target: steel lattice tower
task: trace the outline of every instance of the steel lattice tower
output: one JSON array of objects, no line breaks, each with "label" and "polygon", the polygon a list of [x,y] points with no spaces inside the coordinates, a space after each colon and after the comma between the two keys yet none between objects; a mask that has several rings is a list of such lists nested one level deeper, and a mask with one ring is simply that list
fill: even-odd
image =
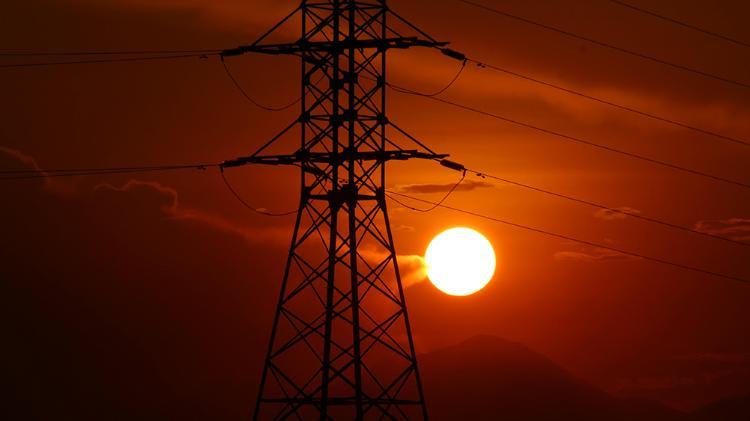
[{"label": "steel lattice tower", "polygon": [[[308,0],[253,44],[225,51],[223,57],[245,53],[288,54],[302,58],[301,114],[299,118],[252,155],[223,163],[226,167],[250,164],[293,165],[301,167],[301,197],[253,419],[306,419],[427,419],[427,414],[385,198],[386,161],[416,158],[437,159],[446,155],[438,155],[389,121],[386,115],[386,53],[394,48],[443,46],[388,9],[385,1]],[[296,42],[281,44],[266,43],[268,36],[298,16],[301,20],[302,35]],[[291,154],[270,154],[270,150],[295,129],[300,131],[300,146]],[[391,19],[414,34],[406,37],[389,26]],[[412,149],[403,148],[398,142],[410,142]]]}]

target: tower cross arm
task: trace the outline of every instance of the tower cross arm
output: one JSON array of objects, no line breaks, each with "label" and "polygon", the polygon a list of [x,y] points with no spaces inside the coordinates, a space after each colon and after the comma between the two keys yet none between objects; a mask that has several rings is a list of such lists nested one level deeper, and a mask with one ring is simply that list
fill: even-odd
[{"label": "tower cross arm", "polygon": [[265,44],[259,45],[255,44],[237,47],[223,50],[220,54],[223,57],[235,56],[250,53],[256,53],[272,55],[296,55],[306,52],[331,52],[340,51],[346,49],[368,49],[375,48],[383,50],[392,49],[405,49],[413,47],[425,47],[430,48],[447,46],[449,42],[441,42],[424,39],[417,37],[393,37],[391,38],[356,39],[346,39],[339,41],[307,41],[303,39],[292,43],[270,44]]},{"label": "tower cross arm", "polygon": [[357,161],[379,161],[383,162],[393,160],[423,159],[432,160],[441,160],[449,156],[448,154],[439,154],[423,152],[415,150],[396,150],[374,151],[354,151],[344,150],[338,153],[330,152],[319,152],[299,151],[294,154],[284,155],[273,155],[242,157],[225,161],[220,165],[225,168],[242,166],[251,164],[274,165],[302,165],[306,163],[331,164],[352,160]]}]

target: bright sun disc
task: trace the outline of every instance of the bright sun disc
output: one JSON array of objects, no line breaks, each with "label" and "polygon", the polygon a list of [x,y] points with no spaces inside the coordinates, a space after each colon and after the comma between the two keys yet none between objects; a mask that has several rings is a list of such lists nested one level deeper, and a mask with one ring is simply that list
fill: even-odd
[{"label": "bright sun disc", "polygon": [[470,295],[482,289],[491,279],[495,271],[496,261],[494,250],[490,242],[481,234],[473,229],[457,227],[445,231],[436,236],[430,243],[425,254],[427,276],[436,287],[447,294],[458,296]]}]

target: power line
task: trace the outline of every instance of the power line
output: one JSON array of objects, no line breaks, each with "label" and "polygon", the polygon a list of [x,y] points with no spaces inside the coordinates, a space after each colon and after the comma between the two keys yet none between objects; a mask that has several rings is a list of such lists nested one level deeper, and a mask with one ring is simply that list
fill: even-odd
[{"label": "power line", "polygon": [[654,62],[677,69],[745,88],[750,88],[750,84],[725,77],[683,65],[672,62],[639,52],[631,50],[601,41],[581,35],[572,32],[516,15],[488,6],[468,0],[457,0],[463,3],[512,19],[564,35],[570,37],[610,49],[636,57]]},{"label": "power line", "polygon": [[750,142],[709,130],[701,128],[685,123],[649,112],[643,111],[633,107],[620,104],[584,93],[533,77],[495,65],[473,59],[467,58],[467,60],[474,63],[481,68],[486,68],[500,72],[519,78],[593,101],[636,114],[645,117],[666,123],[703,134],[712,136],[721,139],[745,146],[750,146]]},{"label": "power line", "polygon": [[750,44],[732,37],[725,35],[699,27],[674,18],[669,17],[634,5],[620,0],[608,0],[613,3],[625,7],[643,14],[649,15],[668,22],[696,31],[731,43],[745,47],[750,47]]},{"label": "power line", "polygon": [[243,206],[252,211],[256,213],[264,216],[277,217],[281,217],[295,214],[298,212],[297,210],[279,213],[274,213],[261,208],[256,208],[245,201],[239,194],[232,186],[226,177],[223,167],[220,166],[220,172],[222,179],[224,183],[227,188],[232,194]]},{"label": "power line", "polygon": [[91,64],[113,63],[132,62],[148,61],[165,60],[191,58],[207,58],[212,55],[219,55],[215,54],[194,53],[190,54],[154,56],[132,57],[122,58],[100,59],[81,60],[71,61],[42,62],[32,63],[22,63],[0,64],[0,68],[23,68],[68,65]]},{"label": "power line", "polygon": [[[83,64],[112,63],[145,61],[187,58],[206,58],[209,56],[220,55],[221,50],[155,50],[153,51],[106,51],[72,52],[28,53],[0,53],[0,56],[74,56],[97,55],[147,55],[143,57],[132,57],[105,59],[83,60],[55,62],[25,63],[0,64],[0,68],[18,68],[48,66]],[[270,111],[280,111],[285,110],[300,102],[301,97],[289,104],[281,107],[272,107],[264,105],[255,100],[244,90],[228,68],[222,57],[221,61],[225,72],[236,88],[249,102],[260,108]],[[151,56],[148,54],[167,54],[158,56]],[[187,53],[177,55],[173,53]]]},{"label": "power line", "polygon": [[488,178],[503,182],[512,185],[563,199],[612,212],[625,216],[631,217],[652,223],[687,232],[748,247],[750,247],[750,243],[748,243],[717,235],[654,218],[595,202],[590,200],[559,193],[539,187],[497,176],[478,170],[465,167],[461,164],[445,160],[440,160],[441,165],[454,169],[472,173],[481,178]]},{"label": "power line", "polygon": [[207,163],[203,164],[174,165],[162,166],[113,167],[93,168],[65,169],[29,169],[7,170],[0,170],[0,181],[5,180],[21,180],[42,179],[64,177],[70,177],[125,174],[153,172],[161,172],[192,169],[205,171],[208,168],[219,168],[222,179],[229,190],[239,202],[249,209],[257,213],[267,216],[286,216],[296,213],[296,211],[281,213],[274,213],[258,208],[250,206],[236,191],[231,185],[225,175],[221,164],[213,163]]},{"label": "power line", "polygon": [[276,107],[267,106],[258,102],[249,95],[239,83],[236,78],[232,74],[223,57],[221,57],[221,63],[224,69],[227,76],[231,81],[233,85],[242,95],[245,99],[257,107],[262,109],[268,111],[276,112],[285,110],[297,104],[301,101],[302,97],[298,97],[297,99],[290,103],[284,106]]},{"label": "power line", "polygon": [[388,84],[394,91],[406,94],[422,96],[431,100],[456,107],[461,109],[497,119],[506,122],[554,136],[565,140],[582,144],[625,156],[683,172],[726,183],[745,188],[750,190],[750,184],[714,175],[679,165],[615,148],[613,147],[589,141],[584,139],[559,132],[547,129],[528,123],[512,119],[496,114],[476,108],[440,98],[421,95],[418,93],[392,84]]},{"label": "power line", "polygon": [[461,64],[460,68],[451,80],[442,88],[432,93],[426,93],[414,91],[414,93],[423,96],[428,97],[432,97],[440,95],[446,91],[450,88],[455,84],[462,74],[466,66],[468,60],[464,59]]},{"label": "power line", "polygon": [[0,180],[23,180],[47,178],[69,177],[86,176],[123,174],[153,172],[162,172],[191,169],[200,170],[205,170],[210,167],[219,167],[221,164],[209,163],[204,164],[173,165],[165,166],[150,166],[128,167],[92,168],[70,169],[34,169],[12,170],[4,170],[0,171]]},{"label": "power line", "polygon": [[221,49],[187,49],[183,50],[129,50],[115,51],[111,50],[103,51],[69,51],[29,52],[0,52],[0,56],[11,57],[32,57],[37,56],[41,57],[50,56],[86,56],[109,55],[145,55],[168,54],[191,54],[195,53],[202,54],[217,54],[221,52]]},{"label": "power line", "polygon": [[200,164],[169,165],[155,166],[144,166],[122,167],[110,167],[88,168],[62,169],[28,169],[6,170],[0,170],[0,174],[15,174],[38,173],[59,173],[82,172],[103,172],[116,171],[139,170],[165,170],[188,169],[204,169],[210,167],[215,167],[219,165],[214,163],[204,163]]},{"label": "power line", "polygon": [[426,209],[422,209],[402,204],[402,206],[406,207],[411,210],[424,213],[427,213],[432,211],[438,207],[446,201],[464,180],[466,175],[466,171],[464,171],[461,177],[458,182],[454,184],[442,198],[434,205]]},{"label": "power line", "polygon": [[[63,177],[101,175],[136,173],[167,171],[190,169],[204,170],[210,167],[221,167],[220,164],[205,163],[207,164],[197,164],[162,166],[89,168],[67,169],[34,169],[0,170],[0,180],[16,180]],[[509,184],[598,208],[677,229],[745,246],[750,246],[750,244],[686,227],[601,204],[592,201],[554,192],[549,190],[493,175],[483,171],[464,167],[462,164],[460,168],[454,168],[462,171],[462,175],[459,181],[451,187],[447,193],[438,203],[442,204],[457,188],[464,181],[467,171],[480,177],[493,179]],[[409,209],[422,212],[428,212],[434,210],[437,206],[426,209],[411,207]],[[292,213],[283,213],[278,216],[288,215]],[[235,193],[234,189],[228,186]]]},{"label": "power line", "polygon": [[[438,203],[438,207],[496,222],[517,228],[581,244],[607,250],[657,263],[712,276],[749,284],[750,280],[730,275],[720,273],[667,260],[621,249],[553,232],[493,217],[475,212],[453,207]],[[394,199],[393,195],[402,197],[427,204],[436,205],[435,202],[388,190],[386,195],[397,203],[402,204],[398,199]]]}]

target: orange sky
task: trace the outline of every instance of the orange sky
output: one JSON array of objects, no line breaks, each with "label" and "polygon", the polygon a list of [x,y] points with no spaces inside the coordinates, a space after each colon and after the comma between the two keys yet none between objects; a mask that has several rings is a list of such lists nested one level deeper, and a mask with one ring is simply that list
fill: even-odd
[{"label": "orange sky", "polygon": [[[206,368],[201,374],[217,382],[240,363],[243,373],[254,373],[265,341],[293,218],[267,219],[248,213],[226,191],[215,171],[3,184],[3,278],[13,280],[8,288],[20,298],[17,310],[34,329],[67,332],[91,308],[105,313],[101,328],[114,345],[127,348],[129,334],[113,335],[112,329],[142,329],[141,347],[206,347],[186,357],[188,365],[227,352],[224,371]],[[750,391],[749,286],[631,259],[439,209],[425,216],[393,205],[391,213],[399,255],[422,255],[430,238],[445,228],[464,224],[485,233],[498,251],[498,274],[485,290],[464,299],[441,294],[426,282],[416,282],[406,290],[419,352],[431,351],[481,333],[521,342],[611,393],[651,397],[681,408],[691,408],[717,398]],[[233,89],[216,59],[1,70],[0,168],[26,167],[31,158],[42,168],[86,167],[211,162],[248,154],[294,119],[296,110],[271,114],[252,107]],[[625,206],[683,226],[733,220],[736,237],[749,237],[750,191],[622,157],[418,98],[389,92],[390,119],[427,144],[472,168],[616,207]],[[390,6],[432,35],[473,58],[728,135],[750,140],[750,90],[657,65],[480,11],[454,1],[400,0]],[[4,6],[0,51],[221,48],[249,42],[290,10],[291,1],[173,1],[13,0]],[[750,149],[654,121],[470,65],[445,98],[575,136],[748,183]],[[540,228],[746,278],[750,277],[748,249],[632,220],[603,218],[594,209],[501,184],[455,192],[448,204]],[[514,13],[618,45],[749,83],[750,51],[633,12],[601,0],[532,2],[486,1]],[[286,104],[298,94],[298,64],[294,59],[244,56],[228,62],[244,87],[263,103]],[[274,210],[287,210],[297,205],[297,174],[291,169],[241,168],[228,174],[249,202]],[[748,41],[750,6],[741,1],[699,2],[658,1],[652,8]],[[389,69],[392,82],[418,90],[436,90],[452,77],[459,64],[433,51],[394,52]],[[452,183],[459,175],[431,163],[393,163],[388,186]],[[159,327],[177,330],[175,344],[160,344]],[[237,376],[236,393],[255,387],[256,378]],[[250,361],[230,345],[241,339]],[[55,305],[74,314],[59,319]],[[50,345],[59,339],[51,335],[37,340]],[[431,201],[440,197],[439,193],[419,195]],[[68,346],[74,355],[81,341]],[[101,248],[102,233],[110,240]]]}]

